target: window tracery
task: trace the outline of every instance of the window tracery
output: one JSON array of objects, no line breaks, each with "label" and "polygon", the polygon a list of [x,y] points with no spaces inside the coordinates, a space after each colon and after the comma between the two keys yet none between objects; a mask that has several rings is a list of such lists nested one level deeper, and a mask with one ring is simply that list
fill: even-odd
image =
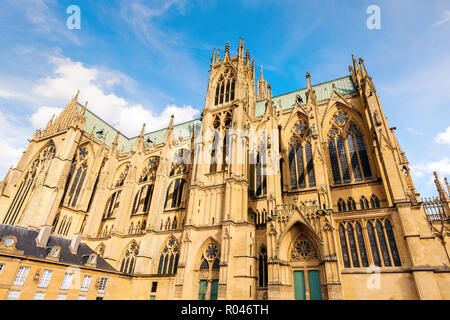
[{"label": "window tracery", "polygon": [[135,261],[136,257],[139,253],[139,249],[136,243],[136,242],[133,241],[126,250],[122,259],[121,265],[120,272],[129,273],[134,273]]},{"label": "window tracery", "polygon": [[338,111],[333,116],[331,120],[331,128],[328,133],[328,146],[332,173],[334,184],[348,183],[352,181],[358,181],[372,179],[372,173],[365,144],[363,136],[360,130],[354,123],[349,115],[343,111]]},{"label": "window tracery", "polygon": [[312,152],[310,131],[307,122],[303,120],[299,120],[294,126],[292,130],[292,136],[289,142],[288,156],[289,164],[290,185],[292,190],[312,187],[316,185]]},{"label": "window tracery", "polygon": [[[380,267],[391,267],[392,263],[396,266],[401,266],[401,262],[390,219],[386,218],[366,219],[340,222],[339,224],[339,236],[344,267],[349,268],[368,267],[370,263]],[[363,234],[367,234],[368,243],[368,247],[366,247]]]},{"label": "window tracery", "polygon": [[166,245],[161,254],[158,269],[158,274],[163,275],[172,275],[176,274],[179,256],[179,249],[177,240],[175,238],[171,238],[167,241]]},{"label": "window tracery", "polygon": [[226,69],[224,73],[220,77],[216,85],[216,88],[214,104],[219,105],[234,100],[235,94],[235,78],[233,73],[230,69]]},{"label": "window tracery", "polygon": [[290,252],[290,260],[293,261],[311,260],[318,259],[318,253],[315,247],[308,237],[305,236],[305,234],[301,233],[292,244]]},{"label": "window tracery", "polygon": [[51,161],[55,157],[56,150],[54,142],[51,139],[48,144],[33,162],[28,170],[25,174],[16,192],[3,221],[4,224],[14,225],[25,208],[35,185],[39,183],[43,183],[50,165]]},{"label": "window tracery", "polygon": [[72,165],[68,176],[65,189],[61,203],[66,206],[74,208],[76,205],[81,191],[87,174],[89,155],[86,144],[79,148],[74,156],[72,161]]}]

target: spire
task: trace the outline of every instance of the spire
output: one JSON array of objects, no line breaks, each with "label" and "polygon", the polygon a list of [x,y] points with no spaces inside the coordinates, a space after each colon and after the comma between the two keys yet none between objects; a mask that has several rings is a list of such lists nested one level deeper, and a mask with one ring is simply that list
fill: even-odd
[{"label": "spire", "polygon": [[312,88],[310,79],[310,75],[308,71],[306,74],[307,83],[307,87],[310,91]]},{"label": "spire", "polygon": [[80,115],[83,116],[84,116],[85,113],[87,108],[88,102],[87,100],[85,103],[85,104],[82,109]]},{"label": "spire", "polygon": [[447,191],[450,195],[450,186],[446,177],[445,176],[444,181],[445,182],[447,189]]},{"label": "spire", "polygon": [[368,74],[365,67],[364,62],[362,58],[359,58],[359,63],[361,67],[362,75],[364,77],[368,77]]},{"label": "spire", "polygon": [[263,80],[264,80],[263,67],[261,64],[260,77],[260,81]]},{"label": "spire", "polygon": [[250,52],[248,48],[247,47],[246,54],[246,62],[250,63]]},{"label": "spire", "polygon": [[172,113],[169,123],[168,128],[165,135],[164,139],[164,143],[167,144],[171,142],[172,138],[173,126],[174,116]]},{"label": "spire", "polygon": [[120,134],[120,131],[117,131],[117,133],[113,143],[113,146],[117,147],[118,146],[118,142]]},{"label": "spire", "polygon": [[355,58],[353,54],[352,53],[353,68],[355,72],[360,72],[360,70]]},{"label": "spire", "polygon": [[225,48],[225,57],[228,56],[229,58],[229,44],[227,41]]},{"label": "spire", "polygon": [[216,48],[213,49],[213,54],[211,60],[211,64],[214,64],[216,61]]},{"label": "spire", "polygon": [[438,189],[439,196],[441,201],[446,202],[450,201],[448,194],[445,192],[444,188],[443,188],[436,171],[433,172],[435,179],[434,181],[436,185],[437,191]]},{"label": "spire", "polygon": [[216,60],[216,62],[219,62],[221,60],[220,55],[220,48],[218,48]]},{"label": "spire", "polygon": [[142,137],[143,139],[144,136],[146,124],[144,123],[140,132],[139,137]]}]

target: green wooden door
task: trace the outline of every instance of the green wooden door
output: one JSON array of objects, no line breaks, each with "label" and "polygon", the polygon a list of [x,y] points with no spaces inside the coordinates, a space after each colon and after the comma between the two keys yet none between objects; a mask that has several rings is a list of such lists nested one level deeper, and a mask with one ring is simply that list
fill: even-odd
[{"label": "green wooden door", "polygon": [[302,271],[294,271],[294,285],[295,299],[298,300],[305,300],[306,298],[305,289],[305,285],[304,272]]},{"label": "green wooden door", "polygon": [[309,270],[308,273],[308,279],[310,295],[310,300],[322,300],[321,284],[320,279],[320,274],[318,270]]},{"label": "green wooden door", "polygon": [[205,280],[201,280],[199,285],[198,300],[205,300],[205,295],[207,288],[207,281]]},{"label": "green wooden door", "polygon": [[211,287],[210,301],[211,300],[217,300],[218,290],[218,282],[220,281],[216,280],[213,280]]}]

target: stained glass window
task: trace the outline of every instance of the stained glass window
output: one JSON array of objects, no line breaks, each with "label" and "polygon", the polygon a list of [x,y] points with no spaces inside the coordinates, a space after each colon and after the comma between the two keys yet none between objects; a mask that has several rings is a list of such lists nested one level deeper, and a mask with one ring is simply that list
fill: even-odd
[{"label": "stained glass window", "polygon": [[369,220],[367,223],[367,230],[370,244],[372,253],[373,260],[375,265],[381,267],[381,263],[379,255],[378,248],[376,241],[372,223]]},{"label": "stained glass window", "polygon": [[385,222],[386,233],[388,238],[390,249],[391,247],[391,253],[394,261],[394,265],[397,266],[401,266],[401,263],[394,235],[391,223],[387,218]]},{"label": "stained glass window", "polygon": [[381,249],[382,254],[385,267],[386,266],[391,266],[391,263],[388,251],[387,245],[384,234],[383,229],[383,227],[380,221],[378,219],[376,223],[376,228],[379,242]]},{"label": "stained glass window", "polygon": [[331,137],[328,142],[329,152],[331,164],[332,174],[333,174],[334,184],[340,184],[342,183],[340,174],[338,161],[336,149],[334,141]]},{"label": "stained glass window", "polygon": [[339,234],[341,245],[344,267],[350,267],[350,262],[349,258],[348,251],[345,234],[345,230],[342,224],[340,224],[339,227]]},{"label": "stained glass window", "polygon": [[359,267],[358,253],[357,252],[356,246],[353,229],[351,223],[348,223],[347,226],[347,234],[350,248],[352,260],[353,267]]},{"label": "stained glass window", "polygon": [[359,222],[356,222],[355,227],[358,245],[359,250],[360,254],[361,260],[363,267],[368,267],[368,260],[364,242],[361,225],[360,224]]}]

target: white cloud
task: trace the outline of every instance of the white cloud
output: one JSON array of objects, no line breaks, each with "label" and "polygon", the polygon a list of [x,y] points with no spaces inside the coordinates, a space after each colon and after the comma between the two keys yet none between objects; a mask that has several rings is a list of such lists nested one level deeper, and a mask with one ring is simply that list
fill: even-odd
[{"label": "white cloud", "polygon": [[2,155],[0,158],[0,172],[5,173],[9,167],[17,164],[24,150],[25,138],[26,132],[25,134],[26,129],[20,127],[18,124],[16,119],[10,115],[3,113],[0,109],[0,150],[2,150]]},{"label": "white cloud", "polygon": [[39,107],[37,111],[33,114],[32,115],[29,120],[31,121],[33,128],[37,129],[41,129],[43,130],[53,115],[55,115],[55,119],[63,109],[64,108],[60,108],[41,106],[43,107]]},{"label": "white cloud", "polygon": [[450,175],[450,158],[446,157],[442,159],[437,161],[424,161],[416,165],[412,165],[411,168],[412,173],[413,177],[421,178],[422,177],[426,174],[431,176],[434,171],[437,171],[439,174],[444,175]]},{"label": "white cloud", "polygon": [[44,128],[53,113],[56,113],[62,109],[50,105],[62,106],[66,104],[74,95],[76,91],[80,89],[79,102],[89,101],[88,108],[102,119],[114,126],[128,136],[134,136],[139,133],[142,123],[146,123],[147,132],[167,126],[171,115],[175,116],[174,122],[179,123],[193,119],[200,115],[200,111],[190,106],[179,107],[170,103],[160,114],[144,108],[141,104],[134,104],[122,97],[118,96],[112,92],[107,92],[119,86],[123,87],[134,86],[134,81],[119,71],[85,67],[81,62],[74,62],[69,58],[52,56],[49,61],[54,67],[53,74],[39,80],[32,90],[33,94],[46,99],[46,106],[39,107],[36,112],[31,115],[30,120],[34,128]]},{"label": "white cloud", "polygon": [[447,23],[449,20],[450,22],[450,11],[446,11],[442,12],[444,13],[444,18],[443,18],[432,25],[436,27],[437,26]]},{"label": "white cloud", "polygon": [[440,133],[434,138],[437,143],[444,144],[450,144],[450,125],[444,132]]}]

